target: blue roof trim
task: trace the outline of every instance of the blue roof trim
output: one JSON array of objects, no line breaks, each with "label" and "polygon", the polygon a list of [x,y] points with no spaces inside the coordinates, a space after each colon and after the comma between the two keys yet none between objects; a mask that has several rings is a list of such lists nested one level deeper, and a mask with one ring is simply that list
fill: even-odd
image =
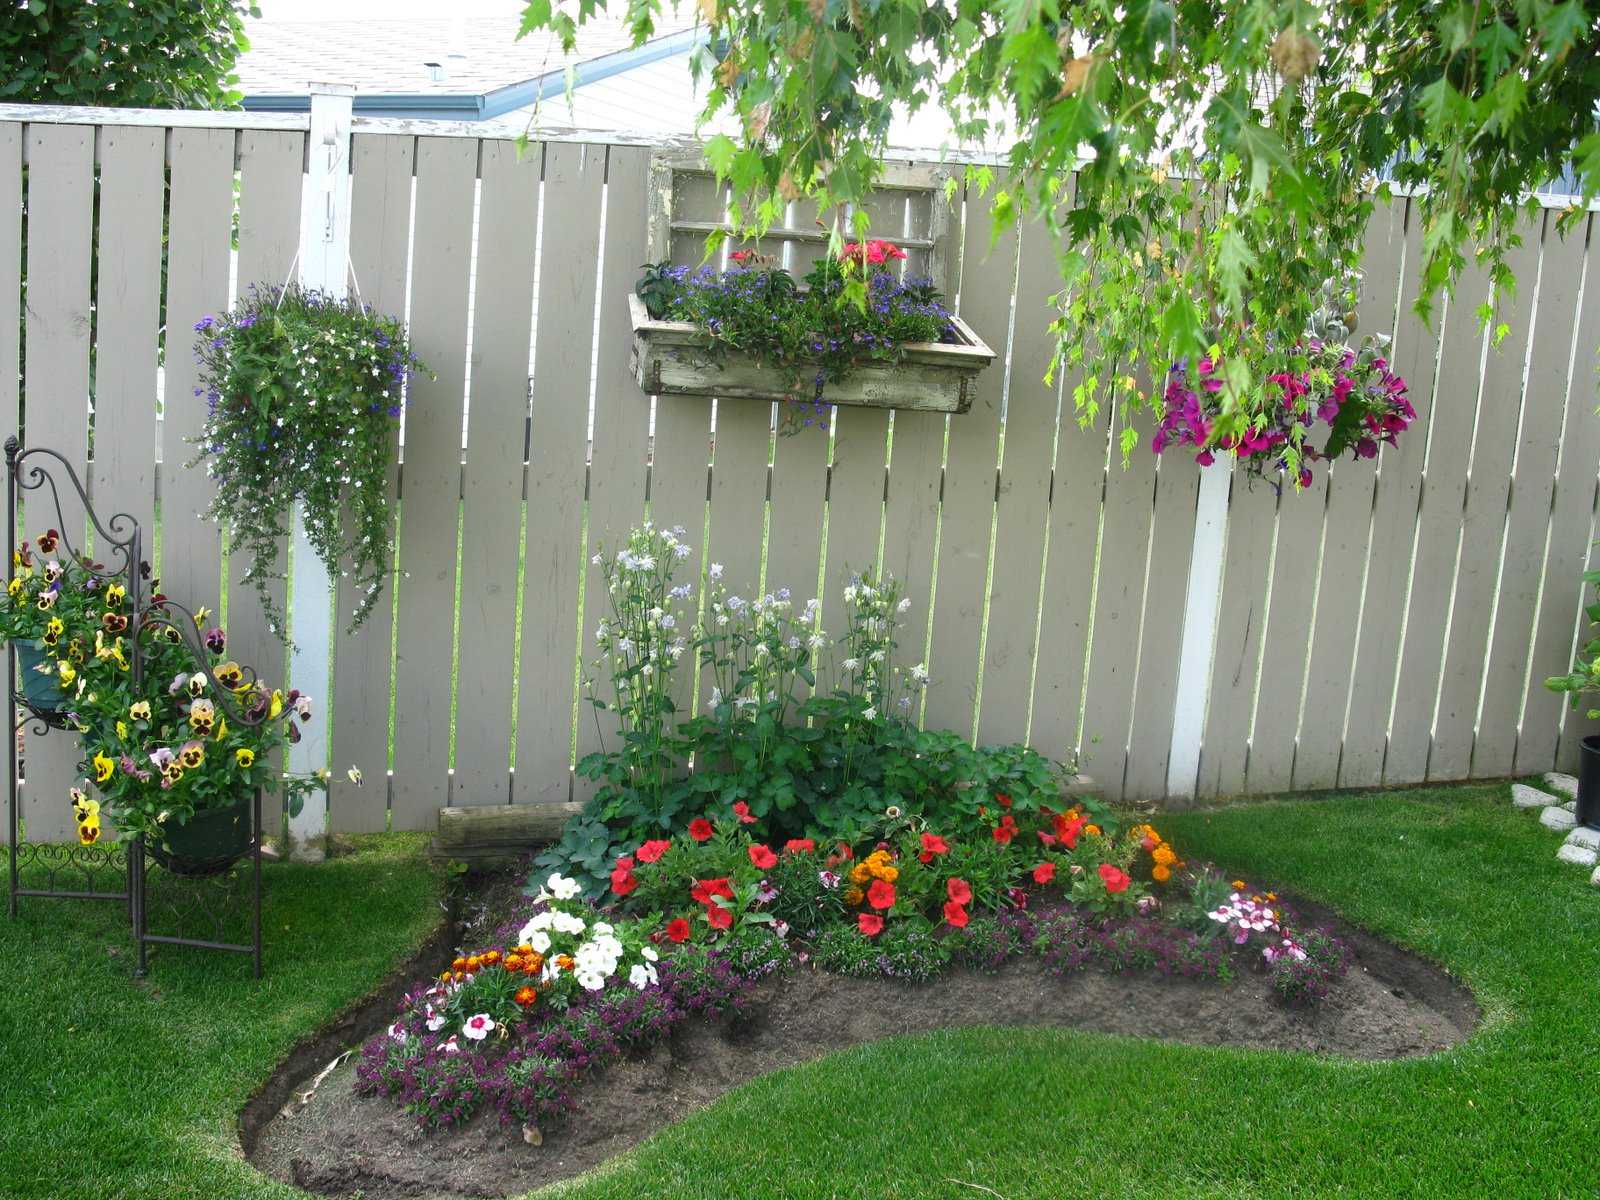
[{"label": "blue roof trim", "polygon": [[[705,28],[696,28],[650,41],[639,46],[579,63],[574,68],[574,88],[597,82],[639,67],[689,52],[707,40]],[[492,91],[483,96],[485,117],[495,117],[543,100],[564,95],[567,77],[565,70],[550,72],[542,76]]]},{"label": "blue roof trim", "polygon": [[[441,93],[355,94],[352,111],[362,116],[469,121],[489,119],[565,93],[567,80],[566,70],[552,72],[484,93]],[[645,65],[689,52],[707,40],[705,29],[693,29],[649,41],[640,46],[580,63],[574,68],[574,88],[599,81]],[[302,113],[310,111],[309,95],[259,94],[244,96],[241,107],[250,112]]]}]

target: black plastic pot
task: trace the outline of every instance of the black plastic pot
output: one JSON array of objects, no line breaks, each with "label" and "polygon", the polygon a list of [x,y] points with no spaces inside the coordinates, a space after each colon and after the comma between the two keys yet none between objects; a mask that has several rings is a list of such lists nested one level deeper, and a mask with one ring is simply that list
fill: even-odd
[{"label": "black plastic pot", "polygon": [[1600,829],[1600,735],[1590,735],[1581,740],[1578,793],[1575,813],[1578,824]]},{"label": "black plastic pot", "polygon": [[63,695],[59,680],[54,673],[44,674],[36,669],[48,661],[45,653],[33,644],[19,641],[15,645],[23,696],[34,708],[42,710],[55,710],[60,706]]},{"label": "black plastic pot", "polygon": [[198,811],[183,825],[168,825],[159,839],[149,839],[149,854],[174,874],[193,876],[217,874],[229,867],[249,850],[251,841],[250,798],[247,794],[229,807]]}]

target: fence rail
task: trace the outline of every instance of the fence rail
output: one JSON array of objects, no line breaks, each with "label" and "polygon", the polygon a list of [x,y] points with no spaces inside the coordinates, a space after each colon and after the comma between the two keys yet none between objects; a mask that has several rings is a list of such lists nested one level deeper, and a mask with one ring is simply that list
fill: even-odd
[{"label": "fence rail", "polygon": [[[697,572],[718,561],[742,588],[819,593],[835,624],[848,571],[878,564],[902,579],[915,605],[904,642],[932,671],[924,720],[988,741],[1025,740],[1052,756],[1076,752],[1111,796],[1152,801],[1167,796],[1175,711],[1187,700],[1205,708],[1194,793],[1201,796],[1509,775],[1573,764],[1582,725],[1539,685],[1572,655],[1594,530],[1600,446],[1591,375],[1600,329],[1593,213],[1563,237],[1546,210],[1524,228],[1515,297],[1494,297],[1471,270],[1433,329],[1412,316],[1422,230],[1405,196],[1377,208],[1369,234],[1361,328],[1391,330],[1419,421],[1374,463],[1342,462],[1301,495],[1231,479],[1213,658],[1197,698],[1177,695],[1199,475],[1182,454],[1157,460],[1141,446],[1124,469],[1110,428],[1079,429],[1062,385],[1043,382],[1052,351],[1049,299],[1058,286],[1045,228],[1029,223],[990,244],[987,208],[976,194],[953,197],[959,312],[1004,354],[981,377],[968,415],[841,409],[832,436],[776,437],[768,404],[640,395],[628,372],[626,298],[646,249],[650,147],[625,139],[539,141],[525,148],[464,126],[356,120],[351,152],[352,282],[366,301],[408,319],[417,351],[438,374],[412,392],[393,489],[398,573],[392,597],[357,634],[342,629],[355,597],[341,582],[332,686],[332,829],[431,828],[440,805],[579,798],[571,763],[597,743],[577,682],[597,618],[592,553],[644,517],[690,529]],[[201,426],[188,331],[254,282],[282,282],[294,257],[307,138],[305,117],[9,108],[0,115],[0,423],[70,456],[102,498],[151,522],[167,591],[227,611],[234,647],[272,675],[283,656],[203,509],[211,489],[185,441]],[[24,818],[34,840],[66,836],[74,754],[62,737],[27,742]],[[1511,332],[1493,349],[1471,310],[1488,297]],[[362,766],[368,786],[343,781],[345,764]]]}]

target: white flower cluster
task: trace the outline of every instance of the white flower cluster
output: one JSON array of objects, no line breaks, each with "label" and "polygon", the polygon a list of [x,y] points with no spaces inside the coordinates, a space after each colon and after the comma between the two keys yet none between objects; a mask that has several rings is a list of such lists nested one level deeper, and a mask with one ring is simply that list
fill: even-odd
[{"label": "white flower cluster", "polygon": [[549,876],[537,897],[551,906],[533,916],[521,929],[517,939],[546,957],[540,980],[548,985],[559,977],[563,968],[556,961],[558,954],[571,955],[573,975],[580,987],[591,992],[601,991],[626,968],[628,983],[640,990],[658,981],[656,951],[647,944],[631,950],[611,923],[599,920],[593,921],[558,905],[576,900],[581,887],[574,881],[557,873]]}]

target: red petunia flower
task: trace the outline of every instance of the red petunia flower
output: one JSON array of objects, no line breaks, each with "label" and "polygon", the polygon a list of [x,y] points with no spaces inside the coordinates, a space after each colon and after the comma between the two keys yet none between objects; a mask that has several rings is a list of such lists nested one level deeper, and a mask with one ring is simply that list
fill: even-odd
[{"label": "red petunia flower", "polygon": [[882,917],[872,913],[863,912],[858,915],[858,928],[861,933],[869,938],[874,937],[882,931],[885,922]]},{"label": "red petunia flower", "polygon": [[1010,810],[1012,806],[1013,802],[1010,796],[1005,793],[997,793],[995,798],[997,802],[1003,810]]},{"label": "red petunia flower", "polygon": [[1069,819],[1065,814],[1056,814],[1053,818],[1054,831],[1057,839],[1069,850],[1075,849],[1079,834],[1087,822],[1085,818],[1081,816]]},{"label": "red petunia flower", "polygon": [[1119,894],[1127,890],[1131,881],[1130,876],[1112,864],[1108,863],[1102,863],[1098,870],[1108,892],[1114,894]]},{"label": "red petunia flower", "polygon": [[691,927],[688,920],[680,917],[674,919],[667,924],[665,931],[667,938],[675,944],[681,944],[689,939],[691,932]]},{"label": "red petunia flower", "polygon": [[1003,846],[1009,845],[1018,831],[1015,820],[1010,814],[1006,814],[1001,819],[1000,823],[993,828],[992,835],[995,842]]},{"label": "red petunia flower", "polygon": [[637,888],[637,879],[631,870],[626,870],[619,867],[611,873],[610,879],[612,891],[619,896],[626,896]]},{"label": "red petunia flower", "polygon": [[749,249],[732,251],[729,257],[736,264],[743,266],[757,257],[757,251]]},{"label": "red petunia flower", "polygon": [[756,823],[756,818],[750,814],[748,803],[742,800],[735,802],[732,807],[741,824],[749,824]]},{"label": "red petunia flower", "polygon": [[811,852],[815,850],[815,843],[813,839],[805,838],[796,838],[787,840],[783,849],[783,853],[800,853]]},{"label": "red petunia flower", "polygon": [[868,902],[874,909],[883,910],[889,909],[894,905],[896,896],[894,885],[882,879],[875,879],[869,887],[867,895]]},{"label": "red petunia flower", "polygon": [[710,821],[702,817],[691,820],[688,827],[689,834],[694,841],[702,843],[710,839],[714,833],[714,829]]},{"label": "red petunia flower", "polygon": [[1037,832],[1037,837],[1044,846],[1049,847],[1054,846],[1058,840],[1054,834],[1041,830]]},{"label": "red petunia flower", "polygon": [[721,896],[732,899],[733,893],[727,877],[722,877],[693,881],[691,889],[691,897],[696,901],[703,904],[709,903],[714,896]]},{"label": "red petunia flower", "polygon": [[767,870],[776,865],[777,857],[769,847],[759,844],[753,844],[747,849],[750,860],[755,867],[762,870]]},{"label": "red petunia flower", "polygon": [[1056,863],[1046,861],[1039,864],[1033,869],[1032,876],[1035,883],[1042,886],[1052,882],[1056,872]]},{"label": "red petunia flower", "polygon": [[949,849],[948,845],[942,837],[924,832],[921,836],[921,850],[918,856],[920,861],[925,864],[930,862],[934,856],[947,853]]},{"label": "red petunia flower", "polygon": [[967,909],[953,900],[944,903],[943,914],[946,922],[957,929],[966,927],[969,919]]},{"label": "red petunia flower", "polygon": [[708,902],[705,907],[706,917],[713,929],[725,930],[731,928],[733,917],[732,910],[714,902]]},{"label": "red petunia flower", "polygon": [[966,881],[958,877],[951,877],[947,882],[947,895],[949,900],[959,905],[966,905],[970,903],[972,898],[972,892],[970,884]]},{"label": "red petunia flower", "polygon": [[670,840],[662,839],[645,841],[636,852],[637,860],[643,863],[653,863],[659,860],[671,846]]},{"label": "red petunia flower", "polygon": [[632,871],[636,865],[634,857],[630,856],[620,856],[614,866],[614,871]]}]

